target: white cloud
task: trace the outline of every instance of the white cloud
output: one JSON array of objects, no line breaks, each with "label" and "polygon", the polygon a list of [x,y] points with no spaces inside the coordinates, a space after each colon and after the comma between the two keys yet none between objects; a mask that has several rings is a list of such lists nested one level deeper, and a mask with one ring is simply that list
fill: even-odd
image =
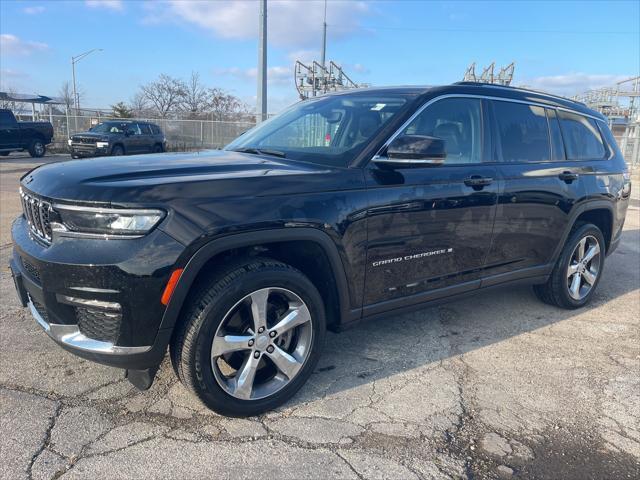
[{"label": "white cloud", "polygon": [[[185,22],[210,31],[218,37],[232,39],[251,39],[257,37],[258,27],[259,2],[238,0],[223,2],[213,2],[178,0],[168,0],[164,2],[151,2],[146,4],[147,16],[143,21],[147,23],[156,23],[169,20]],[[283,0],[275,2],[268,2],[268,41],[275,46],[294,46],[298,48],[318,45],[321,40],[324,2],[320,0]],[[360,24],[359,19],[371,11],[364,1],[331,1],[327,10],[327,22],[329,26],[329,38],[333,40],[351,35]],[[340,28],[332,29],[331,24],[339,24]]]},{"label": "white cloud", "polygon": [[522,81],[520,85],[552,93],[567,96],[572,96],[590,90],[612,85],[622,80],[628,79],[630,75],[595,74],[577,73],[570,73],[562,75],[533,77]]},{"label": "white cloud", "polygon": [[23,12],[26,14],[31,15],[36,15],[42,13],[46,10],[44,6],[29,6],[31,7],[27,7],[23,8]]},{"label": "white cloud", "polygon": [[49,46],[45,43],[29,41],[25,41],[12,34],[0,34],[0,52],[4,55],[25,56],[37,52],[45,51],[49,49]]},{"label": "white cloud", "polygon": [[[284,85],[289,84],[293,85],[293,67],[277,66],[267,68],[267,83],[273,85]],[[255,82],[257,75],[257,68],[250,68],[244,69],[237,67],[230,67],[215,70],[214,73],[218,75],[230,76],[245,81]]]},{"label": "white cloud", "polygon": [[111,10],[118,11],[122,10],[124,6],[122,0],[85,0],[85,4],[89,7],[94,8],[103,8]]}]

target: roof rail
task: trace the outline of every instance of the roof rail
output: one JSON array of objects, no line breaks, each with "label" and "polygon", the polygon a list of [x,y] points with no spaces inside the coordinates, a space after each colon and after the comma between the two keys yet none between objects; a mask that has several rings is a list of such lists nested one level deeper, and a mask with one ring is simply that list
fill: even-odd
[{"label": "roof rail", "polygon": [[501,85],[483,82],[464,81],[454,82],[454,85],[469,86],[479,86],[510,90],[514,90],[533,93],[547,96],[547,97],[559,99],[570,102],[575,103],[582,105],[586,107],[587,106],[585,103],[566,97],[559,95],[552,94],[541,90],[537,90],[529,88]]}]

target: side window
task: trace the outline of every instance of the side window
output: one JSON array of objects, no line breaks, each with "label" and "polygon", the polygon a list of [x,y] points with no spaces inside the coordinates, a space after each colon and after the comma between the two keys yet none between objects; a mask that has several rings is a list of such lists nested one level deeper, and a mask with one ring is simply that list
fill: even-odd
[{"label": "side window", "polygon": [[581,115],[562,111],[558,112],[561,127],[565,142],[568,160],[577,160],[603,159],[606,153],[600,133],[595,120]]},{"label": "side window", "polygon": [[450,98],[438,101],[427,107],[420,113],[402,133],[408,135],[420,135],[436,137],[444,141],[447,156],[444,163],[449,164],[481,163],[482,141],[482,120],[481,100],[464,98]]},{"label": "side window", "polygon": [[548,161],[550,157],[550,148],[549,129],[544,107],[504,101],[493,101],[498,133],[498,137],[502,153],[502,162],[533,162]]},{"label": "side window", "polygon": [[132,133],[135,135],[141,135],[142,133],[140,127],[137,123],[133,123],[128,126],[128,131],[134,132]]},{"label": "side window", "polygon": [[556,111],[552,109],[547,109],[547,115],[549,124],[549,128],[551,137],[552,155],[552,160],[565,160],[565,153],[563,140],[558,119],[557,118]]},{"label": "side window", "polygon": [[0,125],[1,125],[6,128],[15,125],[15,120],[13,116],[10,112],[6,111],[2,111],[1,113],[0,111]]},{"label": "side window", "polygon": [[162,134],[161,133],[160,128],[156,125],[154,124],[150,124],[151,129],[153,134],[156,135]]},{"label": "side window", "polygon": [[147,124],[138,124],[143,135],[151,135],[152,133],[150,126]]}]

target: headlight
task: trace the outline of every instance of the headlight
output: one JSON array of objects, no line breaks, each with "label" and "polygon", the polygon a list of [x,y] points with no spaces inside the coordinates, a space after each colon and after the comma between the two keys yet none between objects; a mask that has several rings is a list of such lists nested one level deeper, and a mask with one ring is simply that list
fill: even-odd
[{"label": "headlight", "polygon": [[71,146],[72,144],[72,140],[70,137],[68,140],[68,145]]},{"label": "headlight", "polygon": [[52,222],[51,224],[53,232],[79,236],[96,235],[118,236],[122,237],[141,236],[149,232],[164,218],[165,214],[162,210],[146,209],[117,209],[73,206],[56,204],[53,208]]},{"label": "headlight", "polygon": [[102,142],[100,141],[96,143],[97,148],[107,148],[109,144],[108,142]]}]

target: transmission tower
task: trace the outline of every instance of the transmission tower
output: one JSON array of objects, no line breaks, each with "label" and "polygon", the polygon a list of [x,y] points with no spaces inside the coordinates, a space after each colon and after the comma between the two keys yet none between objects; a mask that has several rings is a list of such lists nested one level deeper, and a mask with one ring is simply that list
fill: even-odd
[{"label": "transmission tower", "polygon": [[499,73],[495,75],[495,62],[493,62],[488,66],[483,69],[481,75],[478,77],[475,72],[476,63],[474,61],[467,69],[464,74],[463,81],[469,82],[488,83],[509,86],[512,80],[515,68],[515,63],[513,62],[506,66],[500,68]]},{"label": "transmission tower", "polygon": [[362,86],[352,81],[342,68],[334,62],[330,60],[328,68],[315,61],[310,64],[305,64],[296,60],[294,71],[296,88],[302,100],[329,92],[361,87]]}]

